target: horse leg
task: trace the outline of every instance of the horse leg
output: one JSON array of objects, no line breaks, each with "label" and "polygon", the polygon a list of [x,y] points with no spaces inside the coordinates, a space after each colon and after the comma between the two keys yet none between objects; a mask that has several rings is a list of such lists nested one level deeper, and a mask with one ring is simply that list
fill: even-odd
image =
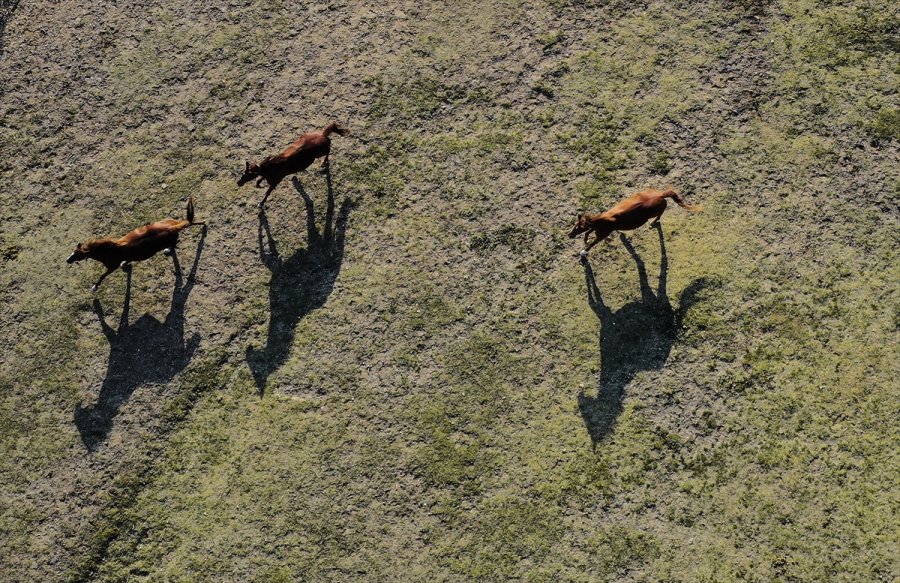
[{"label": "horse leg", "polygon": [[591,242],[581,251],[580,256],[582,259],[586,258],[589,251],[596,245],[608,237],[612,230],[599,230],[593,231],[595,234],[595,239]]},{"label": "horse leg", "polygon": [[579,254],[581,258],[586,258],[591,248],[592,248],[602,240],[606,237],[605,235],[601,237],[599,233],[595,233],[595,239],[591,242],[587,244],[583,250]]},{"label": "horse leg", "polygon": [[262,209],[264,206],[266,201],[271,193],[275,188],[277,185],[277,183],[273,184],[270,184],[270,185],[265,194],[263,198],[259,204],[259,208]]},{"label": "horse leg", "polygon": [[106,277],[117,269],[119,265],[112,267],[107,267],[107,271],[100,276],[96,283],[92,286],[91,290],[94,292],[98,291],[99,286]]},{"label": "horse leg", "polygon": [[330,147],[330,142],[326,147],[325,151],[324,158],[320,167],[321,173],[325,173],[329,167]]}]

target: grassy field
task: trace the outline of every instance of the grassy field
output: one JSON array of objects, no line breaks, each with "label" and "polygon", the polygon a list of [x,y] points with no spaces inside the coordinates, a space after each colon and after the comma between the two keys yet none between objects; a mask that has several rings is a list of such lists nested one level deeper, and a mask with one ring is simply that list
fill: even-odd
[{"label": "grassy field", "polygon": [[[0,2],[0,574],[2,581],[894,581],[900,578],[900,364],[900,44],[900,18],[889,0],[637,2],[582,0],[367,3],[345,0],[316,3],[84,2]],[[184,231],[176,264],[162,255],[110,276],[96,295],[88,290],[103,268],[63,262],[77,242],[182,213],[189,195],[209,228]],[[634,191],[667,186],[706,209],[693,215],[671,204],[658,231],[647,226],[595,247],[586,266],[578,262],[579,243],[565,238],[578,212],[603,209]],[[263,157],[334,118],[346,123],[353,135],[334,138],[330,174],[307,172],[277,188],[263,214],[256,213],[262,191],[234,184],[245,159]]]}]

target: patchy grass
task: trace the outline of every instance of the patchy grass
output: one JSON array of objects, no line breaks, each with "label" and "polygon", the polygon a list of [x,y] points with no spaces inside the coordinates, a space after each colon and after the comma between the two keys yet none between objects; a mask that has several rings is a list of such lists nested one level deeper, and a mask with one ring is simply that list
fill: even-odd
[{"label": "patchy grass", "polygon": [[[449,13],[436,4],[375,7],[353,2],[306,8],[261,1],[242,8],[176,4],[136,17],[62,4],[18,6],[0,63],[1,288],[0,433],[0,561],[3,580],[463,580],[888,581],[896,569],[896,336],[899,326],[895,30],[887,2],[614,3],[554,2],[490,2]],[[182,342],[198,337],[197,356],[171,380],[143,382],[122,401],[107,441],[90,454],[82,445],[71,411],[96,400],[113,356],[86,289],[99,268],[63,265],[74,241],[182,213],[188,195],[211,224],[183,319]],[[598,293],[613,317],[600,317],[587,302],[586,276],[565,233],[577,211],[606,208],[627,192],[670,185],[706,210],[692,215],[672,204],[663,220],[662,239],[648,227],[627,233],[633,255],[617,237],[596,247],[591,258]],[[336,214],[347,200],[345,249],[320,305],[295,321],[271,317],[274,275],[260,260],[273,243],[281,259],[306,258],[313,248],[305,212],[323,234],[330,190]],[[269,198],[267,238],[255,208],[259,192],[233,185],[240,164],[334,118],[346,121],[354,133],[333,143],[331,175],[299,174],[305,196],[286,182]],[[172,262],[159,256],[134,267],[128,323],[163,321],[172,305]],[[293,332],[261,395],[248,364],[246,348],[267,346],[270,321]],[[594,445],[582,402],[599,398],[609,378],[624,382],[611,429]],[[124,274],[115,274],[98,294],[112,323],[124,310]],[[630,369],[605,337],[617,323],[616,338],[641,347],[646,366]],[[179,246],[185,271],[197,253],[195,230]],[[647,303],[662,285],[668,308]],[[327,31],[326,42],[309,42],[310,31]]]}]

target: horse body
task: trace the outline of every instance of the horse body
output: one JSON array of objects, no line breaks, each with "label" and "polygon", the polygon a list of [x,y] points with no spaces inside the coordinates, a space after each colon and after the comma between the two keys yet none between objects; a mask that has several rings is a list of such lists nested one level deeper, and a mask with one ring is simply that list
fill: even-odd
[{"label": "horse body", "polygon": [[260,162],[245,161],[245,170],[237,182],[239,187],[252,180],[257,179],[257,188],[264,181],[268,184],[268,188],[260,204],[261,208],[271,193],[286,176],[305,170],[318,158],[324,158],[321,167],[324,171],[328,167],[331,142],[329,134],[336,133],[343,136],[349,135],[349,130],[343,127],[338,122],[333,122],[321,130],[305,133],[279,154],[268,156]]},{"label": "horse body", "polygon": [[[671,198],[681,207],[692,212],[701,210],[701,206],[688,205],[680,198],[674,190],[655,190],[651,189],[636,193],[622,201],[603,213],[591,214],[584,213],[578,217],[569,237],[573,238],[584,233],[585,248],[581,251],[581,256],[585,257],[590,249],[614,231],[622,231],[633,230],[643,225],[652,218],[656,224],[667,207],[667,199]],[[593,242],[587,243],[590,233],[596,234]]]},{"label": "horse body", "polygon": [[108,238],[95,239],[78,244],[67,260],[69,264],[88,259],[93,259],[103,264],[107,270],[92,288],[96,290],[105,277],[124,264],[148,259],[160,251],[174,249],[177,244],[180,231],[189,226],[205,224],[194,220],[193,201],[189,199],[187,209],[187,218],[183,220],[166,219],[142,226],[135,229],[118,239]]}]

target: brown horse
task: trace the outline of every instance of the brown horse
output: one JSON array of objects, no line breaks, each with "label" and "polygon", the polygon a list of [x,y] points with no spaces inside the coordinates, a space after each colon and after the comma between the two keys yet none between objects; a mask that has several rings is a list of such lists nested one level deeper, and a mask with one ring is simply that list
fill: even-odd
[{"label": "brown horse", "polygon": [[[585,247],[579,254],[584,259],[587,255],[589,250],[615,230],[621,231],[632,230],[644,225],[649,219],[655,219],[653,224],[657,223],[660,219],[667,206],[666,198],[671,198],[680,206],[691,212],[702,210],[702,205],[687,205],[677,194],[674,190],[651,190],[639,192],[620,202],[610,209],[602,213],[579,215],[569,237],[574,238],[580,234],[584,234]],[[589,236],[593,231],[595,238],[592,242],[588,243]]]},{"label": "brown horse", "polygon": [[96,291],[103,280],[121,266],[127,270],[129,262],[148,259],[160,251],[170,254],[177,244],[180,231],[189,226],[206,224],[194,220],[194,209],[192,199],[188,199],[186,220],[166,219],[139,227],[118,239],[108,238],[95,239],[78,244],[67,260],[69,264],[92,258],[102,263],[107,269],[93,286],[91,291]]},{"label": "brown horse", "polygon": [[316,158],[324,157],[321,167],[324,170],[328,168],[331,143],[329,135],[333,133],[343,136],[349,135],[349,130],[343,127],[337,122],[333,122],[320,131],[309,132],[302,135],[286,149],[279,154],[266,157],[261,162],[251,161],[245,161],[245,170],[237,182],[239,187],[251,180],[257,179],[256,187],[260,187],[264,179],[268,184],[268,189],[259,205],[261,209],[270,194],[286,176],[302,171],[309,167]]}]

